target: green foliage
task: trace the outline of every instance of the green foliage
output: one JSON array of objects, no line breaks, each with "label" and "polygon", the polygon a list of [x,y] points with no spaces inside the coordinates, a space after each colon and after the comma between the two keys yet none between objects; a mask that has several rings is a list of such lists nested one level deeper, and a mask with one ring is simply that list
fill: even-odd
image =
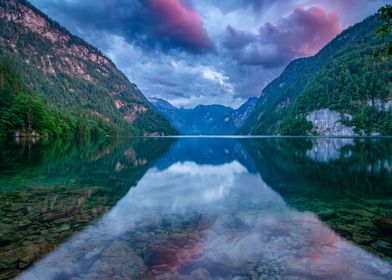
[{"label": "green foliage", "polygon": [[382,57],[374,58],[373,55],[374,46],[377,45],[378,39],[369,37],[366,43],[352,45],[337,53],[325,67],[319,72],[317,77],[311,81],[301,93],[295,103],[288,118],[289,119],[299,115],[304,115],[315,110],[326,108],[343,113],[347,113],[353,116],[353,122],[346,121],[346,125],[355,126],[357,134],[364,134],[369,135],[373,132],[378,132],[384,135],[392,135],[392,132],[389,127],[391,112],[385,108],[382,104],[386,104],[391,97],[392,81],[392,61],[390,57]]},{"label": "green foliage", "polygon": [[387,41],[384,47],[374,53],[376,57],[382,55],[380,54],[385,54],[391,56],[392,54],[392,7],[391,5],[387,5],[385,6],[380,8],[378,12],[381,18],[384,22],[384,24],[378,29],[376,31],[378,38],[383,39],[387,39]]},{"label": "green foliage", "polygon": [[86,113],[73,114],[69,112],[60,112],[51,108],[46,105],[36,96],[31,91],[23,82],[18,72],[10,65],[9,60],[5,58],[0,63],[0,136],[12,135],[18,133],[22,136],[31,136],[35,134],[42,136],[65,136],[90,137],[102,135],[116,135],[118,132],[115,126],[97,117],[90,116]]},{"label": "green foliage", "polygon": [[308,135],[310,132],[312,128],[312,123],[306,120],[305,117],[297,117],[293,118],[288,118],[283,121],[280,127],[282,135],[287,135],[294,136],[301,135]]},{"label": "green foliage", "polygon": [[152,110],[147,114],[145,114],[137,118],[134,124],[136,127],[140,127],[144,129],[145,131],[150,132],[159,132],[164,134],[165,135],[174,135],[178,134],[177,130],[173,128],[170,124],[163,116],[156,112]]}]

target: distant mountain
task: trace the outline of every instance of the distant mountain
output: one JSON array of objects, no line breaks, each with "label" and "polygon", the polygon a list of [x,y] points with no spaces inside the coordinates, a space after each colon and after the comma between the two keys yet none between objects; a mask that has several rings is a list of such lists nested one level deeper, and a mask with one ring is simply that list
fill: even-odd
[{"label": "distant mountain", "polygon": [[220,105],[200,105],[192,109],[177,108],[164,99],[158,98],[151,98],[150,101],[157,109],[157,110],[168,118],[173,126],[182,134],[187,135],[209,135],[218,134],[225,135],[234,134],[242,126],[244,122],[253,110],[257,102],[257,98],[251,98],[239,108],[235,110],[231,108]]},{"label": "distant mountain", "polygon": [[[77,126],[81,132],[84,128],[99,130],[109,134],[114,131],[133,135],[154,134],[175,134],[176,132],[165,118],[159,114],[143,95],[134,83],[133,84],[118,70],[114,64],[97,49],[70,33],[56,22],[52,20],[25,0],[1,0],[0,5],[0,58],[6,57],[16,72],[20,74],[29,90],[29,94],[40,100],[52,111],[61,113],[67,126]],[[9,97],[8,103],[12,104],[19,93],[14,91]]]},{"label": "distant mountain", "polygon": [[384,45],[385,41],[377,38],[375,30],[381,26],[378,16],[374,15],[344,31],[313,57],[299,59],[292,62],[279,77],[269,84],[263,91],[255,109],[240,130],[240,134],[269,135],[275,134],[284,135],[334,135],[338,136],[349,135],[392,135],[392,57],[374,57],[374,53]]}]

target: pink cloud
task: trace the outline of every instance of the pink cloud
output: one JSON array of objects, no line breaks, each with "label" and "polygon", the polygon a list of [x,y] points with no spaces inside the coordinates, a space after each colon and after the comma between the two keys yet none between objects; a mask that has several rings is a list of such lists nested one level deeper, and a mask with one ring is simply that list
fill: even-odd
[{"label": "pink cloud", "polygon": [[278,44],[284,49],[291,52],[297,56],[309,56],[314,54],[317,52],[337,35],[340,31],[340,23],[338,15],[335,13],[327,13],[327,11],[320,7],[316,6],[309,9],[305,9],[301,7],[297,8],[290,16],[282,20],[277,25],[267,24],[260,30],[264,40]]},{"label": "pink cloud", "polygon": [[267,23],[260,27],[258,35],[244,31],[239,31],[230,26],[227,29],[224,45],[233,51],[234,58],[247,65],[262,65],[265,67],[275,67],[283,65],[296,58],[310,56],[316,53],[336,36],[341,31],[340,24],[340,19],[336,13],[329,13],[324,9],[318,6],[307,9],[300,7],[296,8],[289,16],[281,19],[276,24]]},{"label": "pink cloud", "polygon": [[213,44],[204,27],[203,23],[199,14],[189,6],[185,5],[179,0],[149,0],[149,5],[155,16],[159,19],[159,23],[154,30],[160,36],[176,41],[176,42],[197,50],[206,49],[213,49]]}]

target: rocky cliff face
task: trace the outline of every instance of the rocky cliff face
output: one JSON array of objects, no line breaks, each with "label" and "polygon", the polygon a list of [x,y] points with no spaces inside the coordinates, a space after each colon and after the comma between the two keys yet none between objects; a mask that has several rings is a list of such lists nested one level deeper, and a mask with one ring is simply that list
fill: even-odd
[{"label": "rocky cliff face", "polygon": [[[140,133],[148,134],[153,133],[163,134],[173,132],[166,120],[156,112],[136,86],[130,82],[116,67],[113,63],[98,50],[81,39],[73,35],[24,0],[0,1],[0,54],[10,57],[13,62],[22,73],[27,81],[40,96],[49,104],[73,109],[86,110],[88,114],[100,117],[104,121],[116,123],[127,122],[138,129]],[[158,125],[152,125],[140,119],[155,119]]]},{"label": "rocky cliff face", "polygon": [[322,109],[311,112],[307,115],[306,120],[312,123],[313,127],[314,133],[321,136],[356,136],[353,128],[345,125],[341,122],[344,120],[350,121],[352,120],[352,116],[348,114],[342,114],[338,112],[327,109]]}]

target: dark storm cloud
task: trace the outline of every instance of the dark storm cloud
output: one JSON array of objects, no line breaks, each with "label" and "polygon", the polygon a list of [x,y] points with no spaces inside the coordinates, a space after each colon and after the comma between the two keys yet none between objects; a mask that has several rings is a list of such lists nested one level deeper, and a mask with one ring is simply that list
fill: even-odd
[{"label": "dark storm cloud", "polygon": [[156,48],[166,50],[173,49],[177,49],[194,52],[202,52],[214,50],[214,45],[207,32],[204,26],[200,15],[188,4],[179,0],[132,0],[134,1],[120,0],[72,1],[44,0],[46,9],[52,14],[61,14],[65,20],[69,20],[80,28],[86,28],[103,30],[121,35],[125,37],[127,41],[149,48]]},{"label": "dark storm cloud", "polygon": [[151,21],[151,26],[149,32],[155,36],[162,39],[161,41],[165,42],[169,45],[178,46],[198,51],[213,49],[213,44],[206,31],[203,25],[200,15],[188,5],[184,4],[179,0],[168,0],[164,1],[160,0],[149,0],[147,5],[150,12],[146,15],[147,21]]},{"label": "dark storm cloud", "polygon": [[168,91],[167,94],[173,96],[177,97],[188,98],[186,97],[190,94],[180,91]]},{"label": "dark storm cloud", "polygon": [[171,81],[173,80],[163,78],[158,76],[154,77],[149,77],[146,79],[150,81],[150,82],[165,86],[175,88],[173,87],[177,87],[180,85],[176,82]]},{"label": "dark storm cloud", "polygon": [[233,57],[238,60],[241,64],[250,65],[260,65],[268,68],[282,65],[297,57],[309,56],[314,54],[337,35],[340,31],[339,17],[334,13],[329,13],[320,7],[313,7],[308,9],[300,8],[295,9],[293,13],[286,18],[283,18],[276,24],[267,23],[260,27],[258,33],[254,34],[244,31],[237,30],[231,26],[228,26],[224,42],[224,46],[232,51]]}]

